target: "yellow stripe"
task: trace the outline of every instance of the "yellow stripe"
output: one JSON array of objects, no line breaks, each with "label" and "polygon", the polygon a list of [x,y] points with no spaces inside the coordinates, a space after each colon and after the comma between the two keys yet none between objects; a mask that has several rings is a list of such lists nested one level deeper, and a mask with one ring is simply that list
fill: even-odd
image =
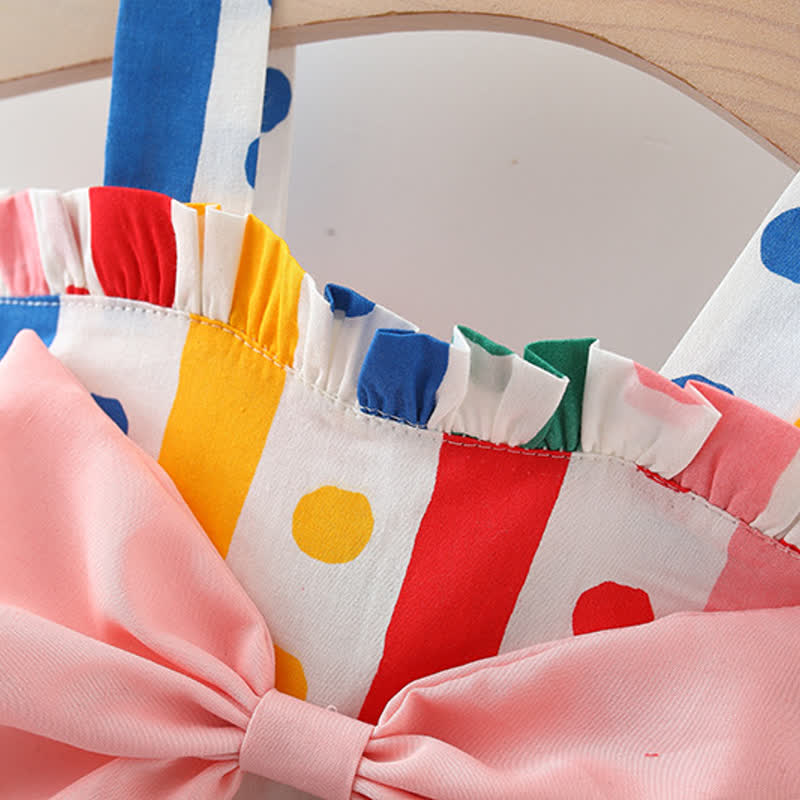
[{"label": "yellow stripe", "polygon": [[306,700],[308,688],[307,681],[302,664],[295,656],[274,645],[275,657],[275,688],[282,693],[290,695],[302,700]]},{"label": "yellow stripe", "polygon": [[298,338],[297,311],[303,272],[290,253],[287,245],[263,223],[251,215],[246,224],[229,320],[232,327],[244,331],[256,341],[262,344],[283,363],[291,367]]},{"label": "yellow stripe", "polygon": [[[237,276],[231,320],[236,326],[192,316],[182,356],[178,387],[163,439],[159,460],[221,554],[225,557],[279,403],[285,379],[285,370],[257,350],[264,350],[281,359],[286,366],[291,366],[298,336],[297,310],[303,271],[269,239],[275,235],[265,236],[259,227],[267,228],[253,218],[255,225],[248,222]],[[275,319],[257,319],[258,312]]]}]

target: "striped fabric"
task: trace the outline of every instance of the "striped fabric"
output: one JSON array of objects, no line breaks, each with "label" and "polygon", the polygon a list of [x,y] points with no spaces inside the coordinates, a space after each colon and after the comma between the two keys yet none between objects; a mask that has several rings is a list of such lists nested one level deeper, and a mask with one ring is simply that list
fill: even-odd
[{"label": "striped fabric", "polygon": [[[551,639],[650,621],[677,612],[800,604],[800,429],[720,389],[698,381],[679,385],[588,340],[532,343],[520,356],[465,327],[457,327],[451,343],[441,342],[352,290],[331,284],[319,291],[279,237],[255,217],[230,214],[214,206],[186,205],[153,192],[105,187],[63,194],[32,191],[0,200],[0,348],[4,351],[20,328],[32,328],[97,397],[122,409],[130,437],[161,463],[263,614],[278,645],[278,688],[372,723],[401,686],[423,675]],[[297,797],[297,793],[248,777],[239,797]]]},{"label": "striped fabric", "polygon": [[182,201],[221,203],[224,209],[246,214],[254,207],[254,189],[259,181],[255,204],[260,216],[279,232],[284,230],[286,222],[295,48],[269,49],[272,4],[266,0],[161,0],[157,3],[121,0],[114,55],[112,91],[106,146],[105,184],[158,191]]}]

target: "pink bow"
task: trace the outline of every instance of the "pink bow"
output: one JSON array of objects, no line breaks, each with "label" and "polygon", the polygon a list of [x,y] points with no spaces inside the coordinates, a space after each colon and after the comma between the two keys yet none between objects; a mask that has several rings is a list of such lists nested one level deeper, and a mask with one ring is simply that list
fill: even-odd
[{"label": "pink bow", "polygon": [[443,800],[561,798],[800,798],[800,608],[676,614],[646,625],[585,635],[494,657],[416,681],[392,699],[374,727],[274,690],[274,651],[265,622],[210,543],[164,472],[117,428],[32,333],[22,333],[0,365],[0,477],[3,523],[0,533],[0,726],[0,798],[88,799],[231,798],[247,770],[330,800],[428,798]]}]

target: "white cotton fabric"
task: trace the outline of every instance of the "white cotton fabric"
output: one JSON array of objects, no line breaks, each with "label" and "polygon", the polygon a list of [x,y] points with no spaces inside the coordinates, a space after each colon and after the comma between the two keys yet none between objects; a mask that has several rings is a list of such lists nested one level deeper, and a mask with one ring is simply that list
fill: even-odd
[{"label": "white cotton fabric", "polygon": [[774,486],[769,500],[766,506],[752,523],[753,527],[762,531],[773,538],[782,539],[794,545],[800,545],[800,500],[794,488],[800,485],[800,452],[798,452],[777,480]]},{"label": "white cotton fabric", "polygon": [[210,206],[205,209],[205,221],[203,234],[202,265],[194,278],[201,281],[202,289],[202,308],[199,313],[209,318],[227,322],[229,318],[240,260],[244,232],[247,220],[246,216],[230,213]]},{"label": "white cotton fabric", "polygon": [[40,260],[46,280],[52,294],[63,294],[69,285],[83,286],[83,270],[73,231],[73,219],[68,212],[69,205],[63,203],[59,192],[52,190],[28,191],[36,228]]},{"label": "white cotton fabric", "polygon": [[[333,400],[290,373],[225,559],[264,614],[278,646],[301,656],[309,688],[308,701],[324,705],[334,704],[340,712],[357,717],[382,655],[385,635],[413,548],[415,537],[435,484],[442,435],[423,431],[365,414]],[[300,498],[326,485],[367,496],[374,520],[371,536],[363,551],[353,561],[326,564],[303,553],[293,538],[293,514]]]},{"label": "white cotton fabric", "polygon": [[171,218],[175,233],[176,249],[176,269],[175,296],[173,307],[196,314],[202,314],[202,264],[201,249],[203,245],[204,215],[199,216],[193,208],[174,200],[171,204]]},{"label": "white cotton fabric", "polygon": [[[640,379],[640,369],[632,360],[603,350],[593,343],[588,358],[581,427],[581,447],[584,452],[605,453],[631,460],[667,478],[671,478],[687,466],[697,454],[721,416],[720,412],[691,385],[683,389],[648,371],[653,377],[655,386],[645,386]],[[680,402],[671,393],[696,398],[696,403]],[[656,388],[658,382],[665,384],[661,388],[670,392]]]},{"label": "white cotton fabric", "polygon": [[683,494],[680,513],[675,514],[676,495],[643,474],[635,465],[618,460],[575,453],[571,458],[563,484],[505,632],[500,653],[522,648],[528,640],[543,641],[571,636],[575,603],[582,592],[608,580],[624,586],[645,586],[656,618],[684,609],[703,611],[709,595],[727,560],[727,544],[739,522],[696,498],[694,502]]},{"label": "white cotton fabric", "polygon": [[158,458],[166,425],[177,390],[182,352],[189,326],[189,317],[131,300],[66,295],[61,297],[57,331],[49,350],[93,393],[118,400],[122,405],[128,421],[128,435],[152,457]]},{"label": "white cotton fabric", "polygon": [[515,353],[500,355],[490,353],[477,342],[470,340],[458,327],[454,328],[448,366],[436,397],[436,407],[428,422],[428,428],[449,432],[469,434],[488,441],[501,442],[514,446],[529,442],[546,425],[557,408],[568,384],[568,379],[557,376],[523,359]]},{"label": "white cotton fabric", "polygon": [[262,107],[254,98],[263,98],[270,36],[271,6],[264,14],[265,0],[221,0],[214,66],[207,99],[205,123],[192,191],[191,200],[198,202],[217,202],[230,212],[247,213],[252,209],[253,192],[247,183],[244,167],[249,143],[260,135]]},{"label": "white cotton fabric", "polygon": [[299,335],[294,358],[295,369],[302,378],[320,390],[348,405],[358,406],[357,390],[360,371],[376,330],[383,328],[417,331],[418,327],[376,303],[368,314],[348,318],[343,311],[332,312],[330,303],[317,288],[313,279],[306,273],[302,280],[298,312]]},{"label": "white cotton fabric", "polygon": [[[75,287],[87,289],[91,295],[101,295],[105,294],[95,269],[91,245],[91,208],[88,188],[82,188],[62,194],[61,199],[70,218],[75,232],[82,269],[80,275],[76,277]],[[52,233],[52,225],[48,222],[48,230]]]},{"label": "white cotton fabric", "polygon": [[800,360],[795,356],[800,350],[800,285],[768,270],[761,261],[761,236],[767,225],[779,214],[800,205],[800,173],[792,181],[757,230],[731,269],[663,366],[661,372],[670,378],[696,373],[729,387],[735,394],[788,421],[795,422],[800,416]]},{"label": "white cotton fabric", "polygon": [[[253,213],[281,237],[285,237],[287,226],[288,202],[294,116],[294,102],[292,98],[287,116],[275,127],[266,133],[262,133],[260,137],[255,186],[255,192]],[[296,47],[270,48],[269,57],[269,67],[279,70],[285,75],[294,91]]]}]

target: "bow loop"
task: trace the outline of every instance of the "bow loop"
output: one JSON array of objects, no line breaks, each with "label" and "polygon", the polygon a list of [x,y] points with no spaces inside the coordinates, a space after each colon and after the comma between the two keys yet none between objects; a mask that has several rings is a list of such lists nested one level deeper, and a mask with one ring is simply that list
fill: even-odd
[{"label": "bow loop", "polygon": [[273,689],[262,697],[250,720],[239,756],[239,765],[244,770],[291,786],[326,800],[349,800],[356,772],[364,750],[374,729],[372,725],[298,699]]}]

